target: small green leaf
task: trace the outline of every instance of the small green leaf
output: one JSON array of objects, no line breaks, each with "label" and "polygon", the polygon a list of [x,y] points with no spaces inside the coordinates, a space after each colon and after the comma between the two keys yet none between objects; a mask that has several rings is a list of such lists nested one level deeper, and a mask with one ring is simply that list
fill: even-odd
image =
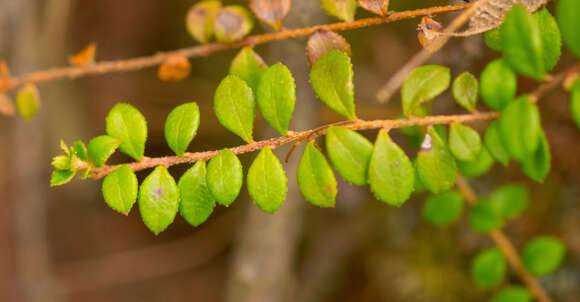
[{"label": "small green leaf", "polygon": [[446,226],[456,221],[459,217],[463,209],[463,199],[461,195],[458,191],[451,191],[438,195],[431,195],[423,205],[422,213],[425,218],[432,223],[438,226]]},{"label": "small green leaf", "polygon": [[88,161],[88,152],[87,148],[83,142],[81,141],[75,141],[72,146],[71,148],[76,156],[81,160],[84,161]]},{"label": "small green leaf", "polygon": [[70,170],[71,168],[71,157],[69,156],[64,155],[60,155],[53,158],[51,164],[55,169],[60,170]]},{"label": "small green leaf", "polygon": [[517,99],[508,105],[503,112],[499,120],[500,133],[503,144],[510,154],[512,156],[520,161],[524,160],[533,154],[538,147],[541,130],[540,119],[540,115],[537,107],[526,95]]},{"label": "small green leaf", "polygon": [[207,0],[206,1],[202,1],[196,4],[188,11],[186,19],[186,26],[189,33],[193,38],[203,44],[208,43],[212,38],[214,34],[213,28],[214,26],[214,20],[217,13],[221,7],[221,1]]},{"label": "small green leaf", "polygon": [[137,199],[138,191],[138,181],[134,172],[127,166],[123,165],[106,176],[102,184],[102,192],[106,203],[114,210],[127,216]]},{"label": "small green leaf", "polygon": [[412,163],[402,149],[393,142],[385,130],[381,130],[378,135],[369,164],[368,173],[368,179],[371,190],[378,199],[388,204],[398,207],[408,200],[414,189],[414,169]]},{"label": "small green leaf", "polygon": [[71,181],[74,177],[76,173],[76,171],[63,170],[56,170],[52,173],[51,178],[51,187],[56,186],[60,186],[65,184]]},{"label": "small green leaf", "polygon": [[566,248],[563,242],[559,239],[549,236],[541,236],[533,239],[526,244],[523,249],[522,256],[524,264],[531,273],[537,276],[544,276],[555,272],[562,264],[566,252]]},{"label": "small green leaf", "polygon": [[538,24],[540,31],[540,36],[542,40],[542,51],[545,70],[547,73],[555,67],[561,56],[562,46],[561,34],[556,21],[547,9],[543,8],[532,15]]},{"label": "small green leaf", "polygon": [[143,116],[137,109],[130,105],[125,103],[117,103],[108,114],[106,120],[106,133],[110,136],[121,140],[120,150],[138,161],[140,161],[144,156],[145,144],[147,137],[147,126],[145,118]]},{"label": "small green leaf", "polygon": [[220,123],[229,130],[241,137],[245,141],[249,143],[254,140],[252,135],[255,109],[254,95],[251,88],[241,79],[237,76],[233,75],[228,75],[220,84],[215,92],[214,101],[214,109],[217,117]]},{"label": "small green leaf", "polygon": [[472,74],[468,72],[464,72],[455,79],[452,86],[452,91],[454,98],[457,103],[468,111],[473,112],[476,108],[478,98],[479,90],[479,84],[477,79]]},{"label": "small green leaf", "polygon": [[122,142],[121,140],[107,135],[103,135],[92,139],[88,145],[88,155],[89,159],[93,162],[96,167],[100,167],[105,164],[108,159],[116,150],[120,146]]},{"label": "small green leaf", "polygon": [[206,179],[209,190],[217,202],[225,206],[228,206],[234,202],[238,196],[242,187],[243,181],[243,174],[242,165],[237,156],[229,149],[222,150],[214,157],[208,163]]},{"label": "small green leaf", "polygon": [[580,28],[580,20],[578,17],[578,13],[580,10],[580,2],[576,0],[559,0],[556,7],[556,13],[558,22],[563,38],[564,42],[568,48],[575,56],[580,58],[580,33],[577,28]]},{"label": "small green leaf", "polygon": [[572,87],[571,94],[571,110],[572,117],[576,124],[579,129],[580,127],[580,79],[576,80]]},{"label": "small green leaf", "polygon": [[499,292],[492,298],[491,302],[532,302],[532,296],[526,288],[519,286],[510,286],[504,288]]},{"label": "small green leaf", "polygon": [[479,289],[491,289],[499,285],[505,278],[507,266],[504,256],[498,248],[489,248],[477,254],[471,263],[471,275]]},{"label": "small green leaf", "polygon": [[505,218],[514,218],[518,216],[527,208],[529,196],[528,192],[524,186],[520,184],[507,184],[502,186],[493,192],[490,198],[490,202],[499,214]]},{"label": "small green leaf", "polygon": [[287,179],[282,165],[278,159],[273,153],[269,147],[265,147],[260,152],[250,167],[247,175],[248,191],[251,197],[261,210],[271,214],[277,211],[284,202],[287,191]]},{"label": "small green leaf", "polygon": [[484,141],[485,146],[493,157],[505,166],[509,163],[510,158],[510,154],[506,149],[501,138],[500,128],[499,121],[493,121],[488,127],[485,134]]},{"label": "small green leaf", "polygon": [[200,121],[200,115],[198,105],[194,102],[183,104],[175,108],[168,116],[165,125],[165,138],[170,148],[179,156],[183,156],[189,145],[197,133]]},{"label": "small green leaf", "polygon": [[309,142],[306,147],[297,169],[297,183],[304,197],[312,204],[321,207],[335,207],[337,191],[337,183],[333,172],[329,164],[323,154],[315,147],[313,142]]},{"label": "small green leaf", "polygon": [[349,22],[353,21],[356,13],[357,5],[356,0],[319,0],[322,7],[327,13],[340,19],[344,21]]},{"label": "small green leaf", "polygon": [[460,172],[464,175],[470,177],[478,177],[488,172],[493,166],[494,160],[489,153],[486,147],[482,147],[480,152],[476,159],[468,162],[464,161],[459,161],[457,162]]},{"label": "small green leaf", "polygon": [[230,74],[235,75],[239,77],[243,80],[256,92],[262,76],[267,67],[267,66],[263,59],[250,47],[243,47],[240,51],[236,56],[231,63],[229,71]]},{"label": "small green leaf", "polygon": [[327,129],[326,140],[326,148],[331,161],[339,174],[343,179],[352,184],[361,186],[367,184],[368,167],[373,149],[373,145],[362,135],[355,131],[341,127],[332,126]]},{"label": "small green leaf", "polygon": [[551,168],[551,156],[549,144],[543,131],[540,131],[540,140],[539,145],[535,152],[527,158],[521,161],[521,166],[523,171],[527,176],[536,181],[542,183],[547,176]]},{"label": "small green leaf", "polygon": [[19,90],[16,97],[16,107],[19,112],[21,116],[24,120],[31,120],[36,114],[40,106],[40,99],[38,90],[36,86],[32,84],[28,84]]},{"label": "small green leaf", "polygon": [[503,223],[501,217],[494,207],[489,201],[485,200],[481,200],[472,208],[469,219],[471,227],[476,231],[482,233],[487,233],[493,230],[501,227]]},{"label": "small green leaf", "polygon": [[279,63],[270,67],[264,72],[257,90],[257,101],[258,107],[267,122],[282,135],[286,135],[294,109],[296,98],[296,89],[294,79],[290,71],[285,65]]},{"label": "small green leaf", "polygon": [[478,133],[471,127],[456,123],[452,123],[450,127],[449,142],[450,150],[455,157],[460,160],[465,161],[471,161],[476,160],[481,151],[481,139]]},{"label": "small green leaf", "polygon": [[232,5],[221,8],[217,13],[214,20],[214,31],[216,39],[220,42],[227,43],[232,43],[241,39],[251,32],[254,25],[254,22],[250,13],[246,8],[238,5]]},{"label": "small green leaf", "polygon": [[484,40],[487,46],[491,49],[497,51],[502,51],[501,29],[502,28],[497,28],[492,30],[491,30],[484,33]]},{"label": "small green leaf", "polygon": [[426,103],[442,93],[449,87],[451,79],[450,69],[446,67],[435,65],[427,65],[416,68],[404,82],[401,89],[401,93],[403,112],[406,116],[413,116],[422,117],[428,115],[430,111],[430,103],[426,105]]},{"label": "small green leaf", "polygon": [[188,223],[194,226],[198,226],[205,222],[213,212],[216,202],[214,198],[209,191],[206,180],[206,161],[197,161],[196,164],[183,174],[178,183],[180,195],[179,211]]},{"label": "small green leaf", "polygon": [[517,87],[517,78],[514,72],[504,60],[499,59],[490,63],[486,66],[481,74],[481,79],[480,86],[482,99],[484,100],[489,107],[495,110],[502,110],[515,98]]},{"label": "small green leaf", "polygon": [[438,194],[444,193],[453,187],[455,183],[456,173],[457,168],[455,159],[449,151],[440,137],[433,128],[430,128],[421,147],[416,162],[416,167],[420,179],[427,189],[433,193]]},{"label": "small green leaf", "polygon": [[504,23],[501,28],[502,46],[505,58],[514,69],[523,75],[539,80],[543,78],[545,73],[544,60],[542,49],[542,41],[540,29],[535,19],[530,15],[525,7],[520,4],[515,4],[507,14]]},{"label": "small green leaf", "polygon": [[336,112],[352,120],[356,119],[354,99],[353,69],[350,57],[344,52],[337,50],[330,50],[317,60],[312,67],[310,74],[310,79],[312,87],[318,97],[323,103]]},{"label": "small green leaf", "polygon": [[139,197],[138,202],[141,215],[146,226],[156,235],[165,230],[173,221],[178,211],[179,205],[179,192],[175,181],[166,168],[162,166],[157,166],[145,179],[141,185],[139,192]]}]

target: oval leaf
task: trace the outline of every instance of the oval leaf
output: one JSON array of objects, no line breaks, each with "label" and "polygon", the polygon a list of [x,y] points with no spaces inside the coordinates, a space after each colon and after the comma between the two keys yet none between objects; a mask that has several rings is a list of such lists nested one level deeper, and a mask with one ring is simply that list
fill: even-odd
[{"label": "oval leaf", "polygon": [[278,159],[273,153],[269,147],[265,147],[260,152],[250,167],[247,175],[248,191],[251,197],[258,206],[264,212],[272,214],[278,210],[284,201],[287,191],[287,179],[282,165]]},{"label": "oval leaf", "polygon": [[364,9],[368,11],[378,15],[383,16],[387,15],[388,13],[389,4],[390,0],[358,0],[358,4]]},{"label": "oval leaf", "polygon": [[263,59],[250,47],[243,47],[240,51],[232,61],[230,66],[229,73],[235,75],[239,77],[243,80],[252,88],[254,92],[257,92],[258,86],[263,73],[267,66]]},{"label": "oval leaf", "polygon": [[461,195],[458,191],[450,191],[439,195],[433,195],[429,197],[423,206],[422,213],[425,218],[432,223],[438,226],[446,226],[456,221],[459,217],[463,209],[463,199]]},{"label": "oval leaf", "polygon": [[557,20],[561,31],[564,42],[568,48],[575,56],[580,58],[580,33],[577,28],[580,28],[580,20],[578,17],[578,11],[580,11],[580,2],[576,0],[559,0],[556,7]]},{"label": "oval leaf", "polygon": [[121,144],[121,140],[107,135],[102,135],[91,140],[88,145],[88,157],[93,163],[96,167],[100,167],[105,164],[108,159],[115,151]]},{"label": "oval leaf", "polygon": [[210,192],[217,202],[225,206],[228,206],[234,202],[239,194],[243,183],[243,172],[241,163],[236,155],[230,149],[225,149],[220,151],[217,155],[210,160],[207,169],[206,181]]},{"label": "oval leaf", "polygon": [[175,108],[168,116],[165,125],[165,138],[170,148],[179,156],[183,156],[189,145],[197,133],[200,121],[200,115],[198,106],[195,102],[183,104]]},{"label": "oval leaf", "polygon": [[559,60],[561,55],[562,42],[561,39],[561,34],[556,21],[547,9],[543,8],[532,15],[538,24],[540,31],[540,36],[542,40],[542,51],[545,70],[547,73],[554,68]]},{"label": "oval leaf", "polygon": [[332,126],[327,129],[326,138],[326,147],[330,160],[341,177],[348,182],[352,184],[361,186],[367,184],[368,167],[373,149],[373,145],[362,135],[355,131],[341,127]]},{"label": "oval leaf", "polygon": [[337,183],[333,172],[324,155],[315,147],[313,142],[309,142],[306,147],[297,169],[297,183],[304,197],[312,204],[321,207],[335,207],[337,191]]},{"label": "oval leaf", "polygon": [[524,247],[522,255],[524,264],[531,273],[537,276],[542,276],[550,274],[556,271],[560,266],[564,259],[566,247],[562,241],[556,238],[548,236],[540,236],[542,237],[537,237],[527,243]]},{"label": "oval leaf", "polygon": [[491,49],[497,51],[502,51],[502,43],[503,45],[501,38],[501,26],[500,28],[496,28],[492,30],[488,31],[484,33],[484,40],[487,46]]},{"label": "oval leaf", "polygon": [[521,161],[525,160],[529,157],[534,154],[538,147],[541,133],[540,116],[537,106],[531,102],[529,98],[525,96],[517,99],[506,107],[499,120],[499,125],[502,142],[511,156]]},{"label": "oval leaf", "polygon": [[282,135],[286,135],[294,109],[296,98],[296,89],[294,79],[289,69],[280,62],[270,67],[264,72],[257,90],[257,101],[258,107],[267,122]]},{"label": "oval leaf", "polygon": [[214,20],[214,31],[216,38],[219,42],[231,43],[241,39],[251,31],[254,25],[251,15],[244,7],[236,5],[232,5],[220,9],[217,13]]},{"label": "oval leaf", "polygon": [[202,1],[194,5],[188,12],[186,19],[187,30],[194,39],[204,44],[209,42],[212,38],[214,34],[214,30],[213,29],[215,16],[221,7],[221,1],[205,0],[207,1]]},{"label": "oval leaf", "polygon": [[323,55],[331,50],[337,50],[345,52],[347,55],[351,56],[351,47],[344,37],[332,31],[326,30],[321,30],[311,35],[308,41],[306,51],[308,60],[311,67]]},{"label": "oval leaf", "polygon": [[439,95],[449,87],[451,78],[450,69],[442,66],[434,65],[426,65],[417,68],[411,73],[402,85],[401,92],[403,111],[406,116],[415,116],[422,117],[428,115],[430,110],[430,104],[424,104]]},{"label": "oval leaf", "polygon": [[481,75],[481,83],[480,85],[482,98],[491,109],[498,110],[502,110],[515,98],[517,87],[517,78],[514,72],[504,60],[500,59],[487,64]]},{"label": "oval leaf", "polygon": [[498,248],[491,248],[481,252],[476,255],[471,264],[471,275],[479,289],[491,289],[499,285],[505,278],[507,266],[504,256]]},{"label": "oval leaf", "polygon": [[455,79],[452,86],[452,91],[454,98],[459,105],[471,112],[475,110],[477,102],[479,91],[479,84],[477,79],[471,74],[467,72],[464,72]]},{"label": "oval leaf", "polygon": [[532,297],[527,289],[520,286],[509,286],[504,288],[492,298],[491,302],[532,302]]},{"label": "oval leaf", "polygon": [[282,29],[282,21],[290,10],[291,6],[291,0],[251,0],[250,3],[251,8],[254,13],[261,21],[266,23],[278,31]]},{"label": "oval leaf", "polygon": [[186,221],[192,225],[197,227],[206,221],[212,213],[216,203],[208,188],[206,181],[206,161],[197,161],[196,164],[183,174],[178,183],[180,195],[179,211]]},{"label": "oval leaf", "polygon": [[529,196],[528,192],[524,186],[520,184],[507,184],[502,186],[493,192],[490,198],[490,202],[500,215],[506,218],[514,218],[518,216],[527,208]]},{"label": "oval leaf", "polygon": [[138,161],[142,159],[144,155],[145,144],[147,137],[147,126],[145,118],[143,116],[137,109],[130,105],[125,103],[118,103],[111,109],[106,118],[106,133],[110,136],[121,140],[120,150]]},{"label": "oval leaf", "polygon": [[253,141],[252,133],[253,129],[254,115],[255,107],[254,96],[251,88],[241,79],[234,75],[229,75],[222,81],[215,92],[214,101],[214,109],[217,117],[220,123],[229,130],[241,137],[244,141],[249,142]]},{"label": "oval leaf", "polygon": [[166,60],[159,66],[158,71],[158,77],[161,81],[174,82],[180,81],[186,78],[190,73],[191,69],[191,65],[187,57],[183,55],[179,54],[173,54],[168,56]]},{"label": "oval leaf", "polygon": [[430,127],[428,135],[426,135],[418,155],[416,162],[416,168],[420,179],[427,189],[433,193],[438,194],[444,193],[453,187],[455,183],[456,173],[456,163],[455,159],[446,147],[444,143],[434,129]]},{"label": "oval leaf", "polygon": [[456,123],[452,123],[450,127],[449,138],[449,146],[451,151],[456,158],[462,161],[474,161],[479,155],[481,151],[481,139],[478,133],[471,127]]},{"label": "oval leaf", "polygon": [[35,116],[39,109],[40,105],[40,99],[38,90],[36,86],[32,84],[28,84],[19,90],[16,99],[16,107],[21,116],[25,120],[31,120]]},{"label": "oval leaf", "polygon": [[381,130],[378,135],[369,164],[368,173],[368,178],[371,190],[378,199],[388,204],[395,206],[401,206],[410,196],[414,189],[414,170],[411,162],[402,149],[392,141],[385,130]]},{"label": "oval leaf", "polygon": [[129,213],[134,204],[137,200],[138,190],[138,181],[134,172],[127,166],[123,165],[106,176],[102,184],[102,192],[106,203],[114,210],[125,215]]},{"label": "oval leaf", "polygon": [[470,177],[478,177],[488,172],[493,166],[495,160],[491,156],[486,148],[482,147],[480,152],[476,159],[472,161],[458,161],[457,164],[460,172],[464,175]]},{"label": "oval leaf", "polygon": [[50,187],[56,186],[60,186],[65,184],[71,181],[74,177],[76,173],[76,171],[64,170],[56,170],[52,173],[51,178],[51,182]]},{"label": "oval leaf", "polygon": [[319,99],[326,105],[336,112],[352,120],[356,119],[354,97],[353,71],[350,57],[344,52],[337,50],[331,50],[318,59],[313,66],[310,73],[310,79],[312,87]]},{"label": "oval leaf", "polygon": [[551,157],[550,148],[544,132],[540,130],[540,139],[538,147],[534,153],[529,157],[525,159],[521,162],[521,166],[523,171],[527,176],[536,181],[542,183],[547,176],[551,168]]},{"label": "oval leaf", "polygon": [[159,166],[145,178],[140,188],[138,202],[140,212],[145,225],[156,235],[165,230],[173,221],[178,211],[179,205],[179,192],[175,180],[164,166]]},{"label": "oval leaf", "polygon": [[493,121],[488,127],[485,134],[484,141],[485,146],[493,157],[504,165],[504,166],[508,164],[510,159],[510,154],[506,149],[501,138],[500,126],[499,121]]},{"label": "oval leaf", "polygon": [[493,230],[501,227],[503,223],[500,215],[489,201],[485,200],[481,200],[472,208],[469,219],[471,227],[476,231],[482,233],[487,233]]},{"label": "oval leaf", "polygon": [[350,22],[354,20],[355,12],[356,14],[357,5],[356,0],[319,0],[322,7],[328,14],[336,17],[344,21]]}]

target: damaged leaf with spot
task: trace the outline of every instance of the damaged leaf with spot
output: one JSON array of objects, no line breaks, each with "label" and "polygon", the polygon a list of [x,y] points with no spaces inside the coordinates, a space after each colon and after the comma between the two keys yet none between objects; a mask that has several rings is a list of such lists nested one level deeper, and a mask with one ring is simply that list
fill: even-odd
[{"label": "damaged leaf with spot", "polygon": [[162,166],[158,166],[144,180],[139,190],[138,204],[142,219],[146,226],[156,235],[165,230],[173,221],[178,211],[179,205],[179,193],[177,185],[175,181],[166,168]]},{"label": "damaged leaf with spot", "polygon": [[286,16],[290,10],[292,2],[291,0],[250,0],[250,6],[255,15],[263,22],[269,25],[276,30],[279,31],[282,29],[282,21]]},{"label": "damaged leaf with spot", "polygon": [[221,42],[227,43],[231,43],[239,40],[246,36],[253,28],[254,24],[249,12],[243,6],[232,5],[220,9],[215,17],[214,24],[214,28],[216,39]]},{"label": "damaged leaf with spot", "polygon": [[311,35],[308,41],[306,51],[308,60],[311,66],[323,55],[332,50],[339,50],[345,53],[349,56],[352,55],[351,51],[351,47],[344,37],[339,34],[332,31],[326,30],[321,30]]},{"label": "damaged leaf with spot", "polygon": [[217,13],[221,7],[221,1],[206,0],[198,3],[191,7],[186,16],[186,22],[187,30],[194,39],[203,44],[207,43],[214,37],[214,20]]}]

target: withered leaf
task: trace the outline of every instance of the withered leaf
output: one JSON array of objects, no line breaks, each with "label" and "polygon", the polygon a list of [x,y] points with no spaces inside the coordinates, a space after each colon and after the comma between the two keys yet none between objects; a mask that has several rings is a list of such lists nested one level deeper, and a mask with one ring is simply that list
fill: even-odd
[{"label": "withered leaf", "polygon": [[279,32],[282,28],[282,21],[288,13],[291,7],[291,0],[251,0],[250,3],[251,8],[254,13],[262,22],[266,23]]},{"label": "withered leaf", "polygon": [[327,52],[334,49],[342,51],[346,53],[350,56],[351,54],[351,47],[344,37],[332,31],[322,30],[315,33],[309,38],[306,51],[308,60],[311,66],[323,55]]},{"label": "withered leaf", "polygon": [[74,65],[79,66],[90,64],[95,62],[96,47],[96,43],[92,43],[80,51],[76,54],[70,57],[69,60],[70,64]]},{"label": "withered leaf", "polygon": [[389,0],[358,0],[358,4],[364,9],[368,11],[378,15],[383,16],[387,15],[388,11],[389,4]]},{"label": "withered leaf", "polygon": [[191,68],[190,62],[188,60],[185,56],[178,54],[173,54],[166,59],[160,66],[158,70],[158,76],[160,80],[165,81],[178,81],[182,80],[188,76],[190,72]]}]

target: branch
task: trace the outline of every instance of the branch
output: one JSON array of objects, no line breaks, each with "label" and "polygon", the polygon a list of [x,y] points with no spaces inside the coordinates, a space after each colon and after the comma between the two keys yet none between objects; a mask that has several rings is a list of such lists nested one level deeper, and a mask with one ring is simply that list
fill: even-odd
[{"label": "branch", "polygon": [[[516,249],[513,244],[503,232],[499,229],[489,232],[489,235],[504,255],[514,270],[520,278],[539,302],[552,302],[546,291],[533,275],[526,269]],[[470,205],[474,206],[478,201],[477,196],[471,187],[463,177],[459,173],[456,181],[456,185],[460,192]]]},{"label": "branch", "polygon": [[[327,128],[331,126],[335,126],[339,125],[352,130],[362,130],[386,128],[388,129],[405,127],[410,126],[422,126],[439,124],[462,123],[495,119],[499,117],[499,113],[493,112],[477,113],[472,114],[432,116],[423,118],[413,118],[409,120],[377,120],[367,121],[363,120],[345,121],[337,123],[325,125],[318,128],[299,132],[290,131],[288,135],[230,148],[236,154],[241,154],[256,151],[268,147],[274,149],[291,142],[297,141],[312,140],[321,135],[324,135]],[[215,156],[220,150],[191,153],[186,153],[182,156],[171,156],[155,158],[145,158],[141,161],[127,164],[111,165],[106,165],[99,168],[95,168],[92,172],[93,179],[99,179],[107,175],[122,165],[126,165],[134,171],[142,170],[159,166],[165,166],[167,167],[179,164],[192,163],[201,160],[207,160]]]},{"label": "branch", "polygon": [[432,15],[462,10],[473,5],[465,4],[435,7],[401,12],[394,12],[387,16],[361,19],[355,21],[330,24],[291,30],[284,30],[279,32],[248,37],[233,43],[214,43],[158,53],[154,55],[123,60],[105,61],[90,65],[56,68],[34,72],[13,77],[0,77],[0,92],[9,90],[30,83],[41,83],[61,79],[71,79],[94,75],[98,75],[115,72],[123,72],[134,71],[162,64],[168,57],[178,54],[190,58],[206,56],[216,52],[247,46],[254,46],[260,44],[308,35],[320,30],[341,31],[361,28],[427,15]]}]

